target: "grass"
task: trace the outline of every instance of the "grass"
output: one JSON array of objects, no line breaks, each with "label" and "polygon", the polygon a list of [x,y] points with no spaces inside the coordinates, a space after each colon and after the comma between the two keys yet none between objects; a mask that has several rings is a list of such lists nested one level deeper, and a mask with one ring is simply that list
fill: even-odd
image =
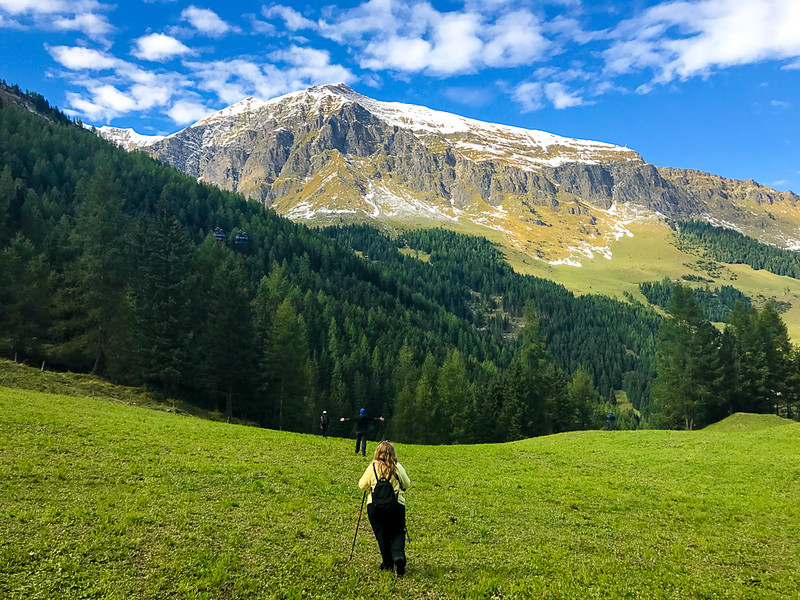
[{"label": "grass", "polygon": [[207,411],[180,400],[166,399],[137,387],[128,387],[110,383],[104,379],[86,374],[67,372],[60,372],[34,368],[21,363],[0,359],[0,387],[18,388],[72,396],[82,396],[133,405],[180,414],[191,415],[212,420],[224,420],[222,413]]},{"label": "grass", "polygon": [[368,462],[353,453],[352,440],[287,433],[232,425],[105,400],[0,387],[0,598],[216,598],[779,598],[800,597],[800,449],[796,443],[800,426],[712,428],[698,432],[634,431],[569,433],[506,444],[450,447],[398,445],[398,452],[414,483],[408,493],[409,567],[405,579],[378,570],[378,548],[362,518],[353,560],[348,561],[362,495],[355,484]]},{"label": "grass", "polygon": [[677,279],[684,275],[697,275],[715,281],[708,285],[712,288],[727,285],[735,287],[757,302],[772,298],[791,303],[793,308],[781,315],[794,342],[800,341],[800,280],[776,275],[763,270],[755,270],[746,265],[719,264],[719,269],[711,273],[698,264],[699,257],[678,249],[673,243],[673,233],[664,223],[639,223],[627,225],[634,237],[624,237],[609,245],[613,255],[612,261],[600,256],[590,259],[583,259],[581,268],[562,265],[551,265],[531,258],[521,253],[505,249],[508,261],[518,272],[535,275],[556,281],[578,294],[602,294],[622,300],[626,291],[646,305],[646,300],[637,287],[640,282],[659,281],[666,277]]},{"label": "grass", "polygon": [[706,431],[725,432],[749,432],[772,427],[785,426],[792,423],[786,419],[776,415],[755,414],[747,413],[736,413],[719,422],[706,427]]}]

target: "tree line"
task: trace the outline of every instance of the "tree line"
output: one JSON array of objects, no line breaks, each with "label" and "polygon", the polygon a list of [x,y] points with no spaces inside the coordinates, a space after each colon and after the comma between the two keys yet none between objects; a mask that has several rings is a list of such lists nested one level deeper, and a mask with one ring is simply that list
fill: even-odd
[{"label": "tree line", "polygon": [[716,421],[735,412],[774,413],[790,417],[797,417],[798,393],[800,389],[800,350],[791,344],[785,324],[771,303],[765,303],[760,309],[736,303],[729,317],[728,325],[721,331],[714,327],[704,315],[691,289],[679,283],[674,283],[669,304],[670,317],[660,331],[656,364],[657,380],[654,389],[653,425],[660,427],[694,429]]},{"label": "tree line", "polygon": [[[64,120],[47,121],[7,103],[0,110],[0,304],[0,353],[30,361],[46,361],[57,368],[91,372],[122,383],[140,385],[224,413],[228,418],[278,429],[312,432],[319,412],[348,416],[362,408],[388,418],[383,434],[414,443],[495,442],[554,432],[601,426],[614,403],[614,391],[624,389],[646,417],[652,406],[656,337],[663,320],[650,309],[596,296],[575,297],[559,284],[514,273],[488,241],[441,230],[409,232],[395,239],[367,226],[310,230],[240,196],[199,182],[140,153],[129,153]],[[403,247],[431,257],[427,263],[399,251]]]},{"label": "tree line", "polygon": [[[751,307],[751,301],[745,294],[733,286],[725,285],[710,289],[707,285],[702,288],[690,288],[695,300],[707,319],[713,322],[726,323],[732,310],[737,302],[747,308]],[[649,303],[668,311],[673,289],[673,282],[668,277],[659,282],[643,282],[639,284],[639,288]]]},{"label": "tree line", "polygon": [[672,225],[682,240],[698,245],[705,249],[709,256],[718,261],[735,264],[746,264],[755,269],[763,269],[778,275],[788,276],[796,279],[800,278],[800,255],[796,252],[760,243],[755,239],[733,230],[719,227],[698,221],[679,221]]}]

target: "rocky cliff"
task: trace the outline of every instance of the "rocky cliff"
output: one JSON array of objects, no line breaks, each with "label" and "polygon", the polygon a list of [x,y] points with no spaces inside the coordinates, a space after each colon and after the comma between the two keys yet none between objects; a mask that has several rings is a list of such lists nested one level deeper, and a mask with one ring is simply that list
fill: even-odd
[{"label": "rocky cliff", "polygon": [[797,196],[789,192],[778,192],[752,182],[737,182],[695,171],[655,167],[631,150],[605,143],[565,138],[547,133],[481,122],[416,106],[375,101],[341,84],[314,87],[265,102],[250,97],[164,139],[138,139],[128,133],[123,138],[111,130],[100,131],[105,136],[139,148],[193,176],[255,199],[294,219],[317,223],[369,221],[399,227],[446,223],[450,226],[485,227],[503,231],[513,246],[549,261],[567,258],[577,244],[603,249],[631,214],[667,217],[699,218],[736,229],[767,242],[789,247],[799,246]]}]

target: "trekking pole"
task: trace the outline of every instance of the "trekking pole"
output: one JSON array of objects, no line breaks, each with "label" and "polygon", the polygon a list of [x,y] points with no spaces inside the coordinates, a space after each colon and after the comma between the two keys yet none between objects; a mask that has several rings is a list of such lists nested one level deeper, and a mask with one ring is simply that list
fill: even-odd
[{"label": "trekking pole", "polygon": [[352,560],[356,540],[364,503],[367,494],[367,490],[365,490],[362,499],[361,507],[359,513],[356,530],[355,533],[351,550],[350,560]]}]

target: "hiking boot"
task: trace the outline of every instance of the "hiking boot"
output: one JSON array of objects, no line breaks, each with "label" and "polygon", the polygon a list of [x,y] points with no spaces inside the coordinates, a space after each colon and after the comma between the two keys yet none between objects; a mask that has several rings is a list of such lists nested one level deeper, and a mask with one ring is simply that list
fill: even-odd
[{"label": "hiking boot", "polygon": [[405,568],[406,562],[405,558],[401,558],[396,560],[395,561],[396,572],[398,576],[403,576],[405,573]]}]

